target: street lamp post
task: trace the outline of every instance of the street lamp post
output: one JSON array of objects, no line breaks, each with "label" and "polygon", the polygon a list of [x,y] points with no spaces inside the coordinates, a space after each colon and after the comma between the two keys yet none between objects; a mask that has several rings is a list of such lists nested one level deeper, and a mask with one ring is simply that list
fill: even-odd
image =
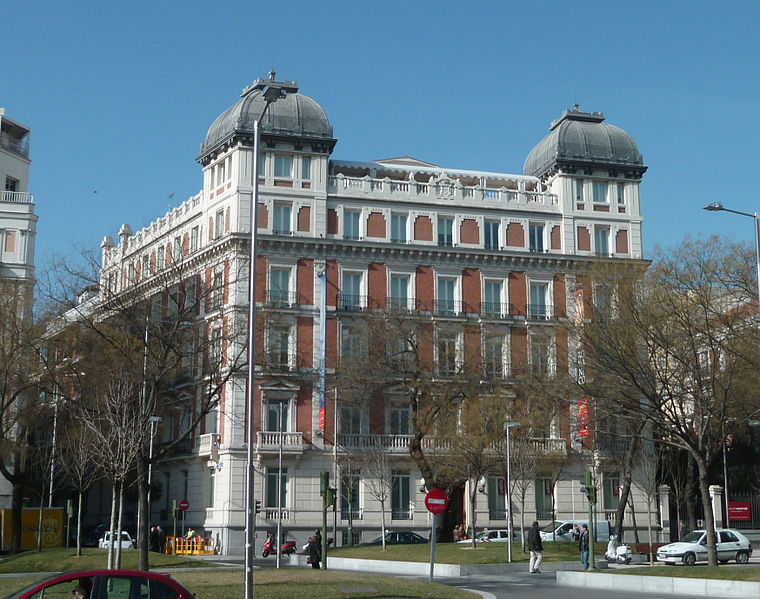
[{"label": "street lamp post", "polygon": [[152,473],[152,468],[153,450],[155,430],[157,426],[161,421],[161,417],[151,416],[150,419],[150,437],[149,456],[147,480],[147,491],[148,509],[147,511],[148,527],[150,527],[151,515],[151,495]]},{"label": "street lamp post", "polygon": [[[756,212],[752,213],[744,212],[726,208],[719,201],[702,207],[708,211],[723,211],[748,217],[754,219],[756,269],[756,273],[758,290],[758,312],[760,316],[760,213]],[[730,517],[729,512],[728,485],[726,455],[726,439],[724,435],[722,439],[723,451],[724,489],[724,501],[726,516],[726,526],[729,526]]]},{"label": "street lamp post", "polygon": [[253,122],[252,190],[250,212],[250,230],[251,240],[250,244],[248,358],[246,438],[247,445],[246,500],[245,579],[245,599],[253,599],[253,567],[255,548],[255,541],[253,532],[255,524],[254,503],[254,479],[253,456],[254,424],[255,344],[256,306],[256,273],[257,251],[258,203],[260,124],[270,104],[283,97],[286,93],[298,89],[292,82],[278,82],[274,80],[275,74],[272,70],[267,80],[255,82],[254,90],[258,90],[265,103],[260,117]]},{"label": "street lamp post", "polygon": [[510,428],[517,427],[521,424],[518,422],[508,422],[505,424],[506,442],[506,493],[505,491],[507,505],[508,535],[508,562],[512,563],[512,542],[513,530],[511,508],[511,496],[510,465]]}]

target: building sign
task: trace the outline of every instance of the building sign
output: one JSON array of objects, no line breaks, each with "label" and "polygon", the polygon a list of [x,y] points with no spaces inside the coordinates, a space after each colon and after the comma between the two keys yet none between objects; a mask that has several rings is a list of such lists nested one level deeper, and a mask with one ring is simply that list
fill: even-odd
[{"label": "building sign", "polygon": [[584,398],[579,400],[578,409],[578,437],[583,438],[588,437],[589,433],[588,426],[588,398]]},{"label": "building sign", "polygon": [[750,502],[729,501],[728,507],[729,513],[729,521],[752,521]]}]

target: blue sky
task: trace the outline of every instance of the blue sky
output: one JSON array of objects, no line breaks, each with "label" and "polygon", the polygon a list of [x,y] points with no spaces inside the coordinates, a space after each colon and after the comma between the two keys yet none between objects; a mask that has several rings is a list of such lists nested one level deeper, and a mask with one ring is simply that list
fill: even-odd
[{"label": "blue sky", "polygon": [[5,0],[2,13],[0,100],[7,116],[32,128],[30,190],[38,213],[37,262],[42,269],[52,257],[75,253],[78,248],[97,248],[104,235],[114,236],[123,222],[137,231],[201,189],[201,169],[194,159],[212,121],[237,100],[243,87],[274,68],[279,78],[293,79],[325,108],[338,139],[333,158],[363,161],[406,154],[447,167],[519,173],[529,150],[548,133],[549,123],[578,100],[582,110],[604,112],[608,122],[632,134],[649,168],[642,183],[645,252],[650,257],[655,245],[669,246],[691,233],[733,235],[736,239],[753,241],[752,221],[739,216],[701,211],[703,205],[717,201],[745,213],[760,210],[757,177],[760,131],[758,115],[760,37],[757,32],[760,3],[747,1],[527,2],[395,2],[197,1],[67,2]]}]

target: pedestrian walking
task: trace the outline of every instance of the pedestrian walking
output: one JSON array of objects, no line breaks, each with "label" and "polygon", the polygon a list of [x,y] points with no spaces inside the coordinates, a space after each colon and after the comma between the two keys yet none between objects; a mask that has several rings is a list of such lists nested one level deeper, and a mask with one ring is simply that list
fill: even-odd
[{"label": "pedestrian walking", "polygon": [[679,526],[679,540],[683,540],[683,539],[686,535],[688,532],[688,528],[683,521],[680,521]]},{"label": "pedestrian walking", "polygon": [[309,543],[307,550],[308,550],[309,557],[307,558],[307,562],[311,565],[313,569],[320,569],[321,553],[321,545],[319,545],[316,536],[311,536]]},{"label": "pedestrian walking", "polygon": [[539,566],[541,565],[543,557],[543,548],[538,521],[534,521],[528,535],[528,544],[530,552],[529,574],[540,573]]},{"label": "pedestrian walking", "polygon": [[582,524],[580,538],[579,542],[579,546],[581,557],[581,561],[584,567],[584,571],[589,569],[589,533],[587,524]]},{"label": "pedestrian walking", "polygon": [[158,553],[165,553],[166,541],[166,531],[159,525],[157,526],[158,544]]},{"label": "pedestrian walking", "polygon": [[462,540],[462,536],[460,526],[461,525],[457,524],[454,529],[453,532],[453,540],[454,542],[458,542]]},{"label": "pedestrian walking", "polygon": [[580,531],[577,525],[574,526],[573,535],[573,540],[577,542],[578,541],[580,540]]}]

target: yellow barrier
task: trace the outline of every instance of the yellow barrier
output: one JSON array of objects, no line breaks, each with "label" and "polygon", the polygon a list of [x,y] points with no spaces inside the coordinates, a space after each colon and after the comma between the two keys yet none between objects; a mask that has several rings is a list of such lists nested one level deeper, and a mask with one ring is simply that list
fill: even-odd
[{"label": "yellow barrier", "polygon": [[167,537],[164,551],[169,554],[174,553],[182,555],[204,555],[215,554],[215,546],[214,542],[211,538],[197,536],[189,539],[182,537]]}]

